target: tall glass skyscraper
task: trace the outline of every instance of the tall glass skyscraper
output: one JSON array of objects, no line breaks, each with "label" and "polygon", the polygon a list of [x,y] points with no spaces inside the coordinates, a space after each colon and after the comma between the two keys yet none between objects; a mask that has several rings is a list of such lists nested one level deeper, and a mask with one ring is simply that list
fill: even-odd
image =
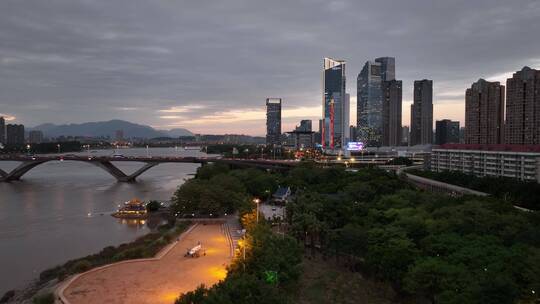
[{"label": "tall glass skyscraper", "polygon": [[281,98],[266,98],[267,115],[267,119],[266,124],[267,129],[266,136],[266,145],[272,145],[277,146],[281,145],[281,105],[282,101]]},{"label": "tall glass skyscraper", "polygon": [[384,98],[383,89],[383,82],[395,80],[395,58],[391,57],[383,57],[370,61],[366,62],[362,70],[358,75],[357,82],[357,136],[359,140],[372,146],[379,146],[382,144],[383,124],[383,102]]},{"label": "tall glass skyscraper", "polygon": [[345,91],[346,87],[345,64],[345,60],[337,60],[330,58],[324,58],[323,87],[323,120],[321,134],[322,137],[321,142],[324,149],[335,149],[342,148],[346,143],[346,137],[349,120],[348,102]]}]

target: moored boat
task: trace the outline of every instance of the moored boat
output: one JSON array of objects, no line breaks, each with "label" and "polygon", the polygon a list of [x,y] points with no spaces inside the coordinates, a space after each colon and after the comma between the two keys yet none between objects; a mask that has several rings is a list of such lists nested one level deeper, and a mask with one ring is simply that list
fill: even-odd
[{"label": "moored boat", "polygon": [[124,205],[119,208],[116,212],[111,215],[114,217],[120,218],[135,219],[146,219],[148,214],[147,213],[146,204],[139,200],[135,198],[131,200],[124,203]]}]

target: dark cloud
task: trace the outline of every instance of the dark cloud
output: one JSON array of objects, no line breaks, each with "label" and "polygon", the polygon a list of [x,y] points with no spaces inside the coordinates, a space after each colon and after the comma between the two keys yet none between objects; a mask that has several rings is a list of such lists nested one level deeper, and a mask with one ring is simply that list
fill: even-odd
[{"label": "dark cloud", "polygon": [[[434,79],[436,101],[450,118],[462,118],[464,89],[480,77],[504,80],[506,74],[527,65],[539,68],[540,62],[540,3],[536,1],[351,1],[264,1],[242,0],[213,1],[127,0],[122,1],[72,0],[2,0],[0,4],[0,112],[16,116],[18,121],[31,125],[46,122],[74,122],[120,118],[158,126],[185,126],[196,131],[241,131],[262,134],[264,115],[258,116],[263,109],[264,99],[269,96],[283,97],[287,108],[305,107],[308,118],[316,118],[320,102],[322,57],[329,56],[347,60],[348,90],[353,98],[356,94],[356,76],[365,61],[380,56],[396,56],[397,76],[404,81],[404,101],[411,101],[412,80],[426,78]],[[160,112],[174,107],[183,107],[180,113]],[[293,121],[299,115],[291,114],[287,121]],[[243,119],[240,114],[243,110],[247,113]],[[404,105],[405,119],[408,107]]]}]

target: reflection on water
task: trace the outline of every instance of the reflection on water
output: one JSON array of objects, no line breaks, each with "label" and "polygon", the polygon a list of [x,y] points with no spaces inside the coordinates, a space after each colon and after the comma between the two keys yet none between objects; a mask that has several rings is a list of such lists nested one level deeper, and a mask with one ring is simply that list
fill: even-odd
[{"label": "reflection on water", "polygon": [[145,227],[146,227],[151,230],[157,229],[159,226],[167,223],[167,220],[162,217],[158,216],[152,216],[146,219],[134,219],[116,218],[116,219],[120,224],[125,225],[131,228],[136,229],[141,229]]},{"label": "reflection on water", "polygon": [[[149,170],[139,177],[137,183],[119,183],[106,172],[88,163],[71,161],[45,163],[31,170],[18,182],[0,183],[0,270],[0,295],[10,289],[19,287],[28,280],[37,278],[41,271],[71,259],[97,252],[107,246],[128,242],[154,229],[162,223],[163,219],[150,217],[146,221],[121,219],[115,218],[109,215],[116,210],[118,205],[135,197],[147,201],[151,199],[166,201],[170,199],[176,187],[197,170],[198,164],[161,164]],[[177,155],[196,156],[199,152],[161,148],[149,150],[152,156]],[[117,162],[116,165],[125,172],[133,172],[141,167],[141,163],[129,162]],[[146,149],[123,149],[121,153],[127,156],[136,155],[146,155]],[[0,168],[7,169],[15,167],[17,162],[0,162]],[[108,155],[113,151],[98,151],[95,155]]]},{"label": "reflection on water", "polygon": [[146,220],[140,219],[118,219],[120,223],[125,225],[132,226],[138,228],[145,225],[146,224]]}]

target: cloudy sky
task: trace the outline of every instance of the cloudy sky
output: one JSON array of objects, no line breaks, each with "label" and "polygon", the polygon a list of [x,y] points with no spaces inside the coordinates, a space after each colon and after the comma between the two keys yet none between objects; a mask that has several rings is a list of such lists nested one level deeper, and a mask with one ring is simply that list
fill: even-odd
[{"label": "cloudy sky", "polygon": [[[403,80],[403,123],[408,125],[413,81],[425,78],[434,79],[434,117],[456,119],[464,123],[464,89],[480,77],[504,82],[510,74],[526,65],[540,69],[540,1],[427,0],[363,1],[277,0],[268,1],[248,0],[181,1],[177,0],[1,0],[0,5],[0,113],[13,121],[32,126],[42,123],[73,123],[118,118],[162,128],[184,127],[199,133],[238,133],[263,135],[265,121],[264,102],[266,97],[284,98],[284,132],[302,119],[318,119],[321,114],[321,72],[324,56],[347,60],[347,90],[351,95],[352,107],[356,106],[356,77],[365,61],[382,56],[395,56],[397,78]],[[351,122],[356,120],[355,110],[351,110]]]}]

